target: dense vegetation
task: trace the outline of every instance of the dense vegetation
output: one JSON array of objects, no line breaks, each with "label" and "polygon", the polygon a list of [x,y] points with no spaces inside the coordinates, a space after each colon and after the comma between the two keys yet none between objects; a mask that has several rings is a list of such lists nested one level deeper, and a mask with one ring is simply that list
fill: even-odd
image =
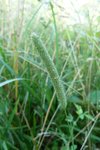
[{"label": "dense vegetation", "polygon": [[[10,19],[9,13],[5,3],[6,2],[1,3],[0,34],[0,150],[40,150],[38,149],[53,150],[81,150],[85,149],[90,150],[95,150],[100,148],[100,112],[100,51],[100,17],[96,18],[96,23],[93,23],[88,14],[86,18],[87,24],[82,24],[80,23],[72,25],[62,25],[56,17],[54,4],[48,3],[49,17],[41,16],[41,10],[43,6],[40,2],[37,6],[32,5],[32,11],[25,13],[24,7],[19,10],[19,14],[13,18],[13,23]],[[45,52],[40,50],[42,45],[38,45],[40,40],[44,47],[50,61],[43,56]],[[33,33],[37,35],[40,39],[35,40],[35,44],[32,35]],[[52,71],[52,66],[55,68]],[[64,96],[64,100],[63,97],[62,92]]]}]

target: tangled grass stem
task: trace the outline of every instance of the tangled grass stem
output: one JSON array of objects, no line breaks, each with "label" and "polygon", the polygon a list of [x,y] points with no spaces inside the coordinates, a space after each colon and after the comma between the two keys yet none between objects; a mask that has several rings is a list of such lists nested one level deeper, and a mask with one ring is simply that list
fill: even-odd
[{"label": "tangled grass stem", "polygon": [[32,35],[32,39],[35,45],[35,47],[37,50],[42,60],[45,65],[49,75],[52,81],[54,88],[56,92],[57,96],[58,99],[60,104],[61,104],[61,108],[64,109],[66,108],[67,104],[66,96],[65,93],[64,88],[59,75],[57,70],[47,50],[43,42],[37,34],[33,33]]}]

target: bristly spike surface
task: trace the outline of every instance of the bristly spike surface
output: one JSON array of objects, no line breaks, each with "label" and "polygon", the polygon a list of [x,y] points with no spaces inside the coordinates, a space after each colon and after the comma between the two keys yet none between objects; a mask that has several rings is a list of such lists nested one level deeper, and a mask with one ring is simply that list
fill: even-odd
[{"label": "bristly spike surface", "polygon": [[35,45],[35,47],[37,50],[42,60],[45,65],[49,75],[52,81],[54,88],[56,92],[57,96],[58,99],[62,109],[65,109],[67,105],[67,102],[65,93],[64,88],[59,75],[57,70],[47,50],[44,44],[43,43],[43,42],[40,38],[36,33],[33,33],[32,35],[32,39]]}]

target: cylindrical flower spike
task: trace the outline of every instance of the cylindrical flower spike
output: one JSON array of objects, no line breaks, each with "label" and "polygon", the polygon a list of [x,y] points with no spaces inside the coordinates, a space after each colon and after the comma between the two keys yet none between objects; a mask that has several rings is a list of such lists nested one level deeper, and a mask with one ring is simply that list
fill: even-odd
[{"label": "cylindrical flower spike", "polygon": [[61,104],[61,108],[64,109],[66,108],[67,104],[67,102],[65,93],[64,88],[59,75],[57,70],[47,50],[44,44],[43,43],[43,42],[37,34],[33,33],[32,36],[33,41],[38,52],[42,60],[45,65],[49,75],[52,81],[54,88],[56,92],[57,96],[58,99],[60,104]]}]

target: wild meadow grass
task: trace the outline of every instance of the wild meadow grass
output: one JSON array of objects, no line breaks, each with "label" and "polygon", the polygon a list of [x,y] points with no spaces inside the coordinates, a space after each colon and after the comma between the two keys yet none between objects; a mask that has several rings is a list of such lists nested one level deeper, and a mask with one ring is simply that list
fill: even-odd
[{"label": "wild meadow grass", "polygon": [[[45,18],[44,11],[44,3],[40,2],[39,3],[35,2],[29,5],[29,1],[16,4],[16,8],[9,2],[3,1],[0,10],[1,15],[0,20],[0,149],[3,150],[44,150],[83,150],[85,149],[90,150],[96,150],[100,149],[100,82],[100,31],[99,18],[97,18],[97,24],[91,21],[91,17],[87,16],[87,24],[78,23],[73,25],[61,25],[55,14],[55,10],[54,3],[48,3],[48,12],[49,16]],[[35,38],[35,42],[33,41],[32,36],[33,32],[39,36]],[[44,50],[40,49],[44,47]],[[64,105],[59,105],[60,103]]]}]

